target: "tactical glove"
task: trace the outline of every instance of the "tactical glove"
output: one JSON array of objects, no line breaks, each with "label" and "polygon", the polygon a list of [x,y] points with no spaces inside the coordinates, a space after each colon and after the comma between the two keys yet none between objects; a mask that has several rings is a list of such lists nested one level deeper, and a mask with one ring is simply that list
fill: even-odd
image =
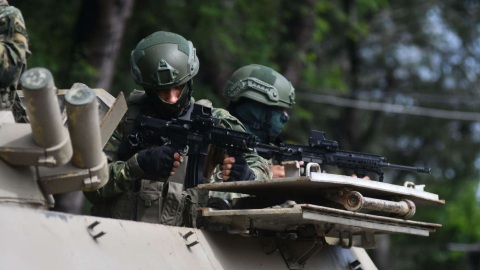
[{"label": "tactical glove", "polygon": [[174,155],[176,151],[175,148],[169,145],[165,145],[148,150],[143,150],[139,152],[137,157],[137,161],[140,167],[144,172],[151,173],[156,173],[160,175],[158,176],[165,177],[169,176],[172,170],[174,165]]},{"label": "tactical glove", "polygon": [[241,155],[237,155],[239,156],[233,156],[235,159],[235,163],[232,164],[231,173],[230,171],[229,177],[230,177],[228,181],[238,181],[251,180],[255,180],[255,176],[254,172],[250,169],[245,158]]}]

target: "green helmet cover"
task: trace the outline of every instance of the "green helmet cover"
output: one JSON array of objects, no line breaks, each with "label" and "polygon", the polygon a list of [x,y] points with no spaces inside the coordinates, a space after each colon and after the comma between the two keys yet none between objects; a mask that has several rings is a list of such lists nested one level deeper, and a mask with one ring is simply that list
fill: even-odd
[{"label": "green helmet cover", "polygon": [[289,81],[283,76],[271,68],[264,66],[255,64],[251,64],[240,68],[231,76],[226,85],[224,92],[224,96],[232,102],[236,102],[242,98],[246,98],[271,106],[277,106],[285,108],[291,108],[295,103],[295,90]]},{"label": "green helmet cover", "polygon": [[[157,106],[159,110],[168,115],[174,116],[180,114],[189,104],[193,89],[191,82],[192,78],[198,73],[199,67],[199,61],[192,43],[181,36],[174,33],[160,31],[154,33],[140,41],[131,53],[131,72],[136,84],[143,86],[147,94]],[[158,91],[180,86],[185,85],[179,98],[176,103],[170,103],[163,100],[157,94]]]}]

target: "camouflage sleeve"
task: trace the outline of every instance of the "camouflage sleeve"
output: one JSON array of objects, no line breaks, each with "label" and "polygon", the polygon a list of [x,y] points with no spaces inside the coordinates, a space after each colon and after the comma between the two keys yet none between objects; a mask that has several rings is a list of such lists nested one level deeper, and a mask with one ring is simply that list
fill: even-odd
[{"label": "camouflage sleeve", "polygon": [[[268,164],[266,160],[260,156],[255,151],[254,153],[244,154],[245,159],[247,160],[248,166],[252,169],[256,176],[256,180],[272,179],[272,173],[270,172]],[[227,111],[223,109],[216,108],[211,111],[213,116],[220,119],[220,124],[222,127],[238,131],[247,132],[246,128],[243,125],[238,119],[233,116]]]},{"label": "camouflage sleeve", "polygon": [[106,185],[99,190],[94,192],[96,194],[86,194],[86,197],[92,202],[116,196],[131,188],[135,181],[143,176],[144,173],[138,164],[137,159],[138,154],[135,155],[127,161],[118,161],[118,154],[119,148],[123,137],[122,134],[122,126],[119,125],[112,136],[109,140],[104,148],[104,151],[107,156],[109,172],[109,179]]},{"label": "camouflage sleeve", "polygon": [[138,154],[136,154],[126,162],[122,161],[118,161],[114,162],[108,164],[109,170],[109,180],[105,186],[100,190],[100,195],[105,198],[112,197],[117,195],[131,188],[135,181],[143,176],[144,172],[143,171],[138,164],[137,159]]},{"label": "camouflage sleeve", "polygon": [[25,64],[28,51],[28,40],[24,20],[20,11],[14,7],[9,6],[7,7],[3,7],[0,11],[0,55],[1,59],[0,72],[0,88],[6,88],[16,83]]}]

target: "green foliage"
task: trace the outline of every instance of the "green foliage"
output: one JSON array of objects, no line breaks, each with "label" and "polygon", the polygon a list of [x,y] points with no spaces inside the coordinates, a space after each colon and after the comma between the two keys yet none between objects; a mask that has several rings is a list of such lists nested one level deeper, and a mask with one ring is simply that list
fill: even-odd
[{"label": "green foliage", "polygon": [[358,10],[359,14],[363,15],[367,13],[374,12],[380,12],[388,6],[388,1],[384,0],[356,0]]},{"label": "green foliage", "polygon": [[305,83],[314,86],[318,88],[327,88],[335,89],[342,93],[346,93],[348,89],[348,85],[346,83],[344,79],[345,75],[344,72],[339,65],[335,65],[319,70],[315,64],[311,59],[315,61],[316,57],[313,53],[306,62],[307,62],[306,68],[303,70],[302,77]]},{"label": "green foliage", "polygon": [[[9,2],[19,8],[23,13],[29,36],[29,43],[32,54],[28,60],[28,67],[48,67],[52,72],[56,80],[56,86],[65,88],[70,87],[73,83],[63,79],[70,76],[66,71],[72,67],[68,61],[73,43],[74,36],[71,30],[75,28],[76,20],[81,2],[80,0],[56,3],[48,0],[39,0],[34,5],[21,1]],[[81,66],[78,70],[83,70],[85,66]],[[57,10],[62,10],[61,14]]]},{"label": "green foliage", "polygon": [[314,40],[319,42],[323,40],[325,33],[328,33],[330,29],[330,26],[328,22],[324,19],[320,17],[317,17],[315,20],[316,31],[314,32],[313,37]]},{"label": "green foliage", "polygon": [[294,114],[300,118],[305,120],[310,121],[312,120],[314,116],[312,112],[304,109],[298,106],[293,108],[294,112]]},{"label": "green foliage", "polygon": [[480,240],[480,227],[477,225],[480,220],[480,209],[476,197],[476,191],[478,188],[478,181],[471,181],[473,182],[462,183],[461,189],[453,195],[450,201],[446,206],[446,219],[448,226],[444,229],[450,232],[452,237],[452,241],[458,241],[464,243],[473,243]]}]

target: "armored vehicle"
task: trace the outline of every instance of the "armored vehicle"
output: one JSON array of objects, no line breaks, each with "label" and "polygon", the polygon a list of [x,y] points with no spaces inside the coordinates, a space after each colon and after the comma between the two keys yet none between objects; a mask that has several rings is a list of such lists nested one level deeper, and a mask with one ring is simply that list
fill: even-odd
[{"label": "armored vehicle", "polygon": [[436,194],[425,192],[423,187],[408,183],[401,186],[320,172],[318,164],[309,163],[303,173],[297,161],[285,162],[287,178],[262,181],[251,181],[202,184],[198,188],[212,191],[244,193],[249,195],[232,202],[212,197],[207,207],[199,209],[203,219],[200,228],[179,227],[60,213],[46,210],[54,204],[52,195],[79,190],[89,191],[101,188],[108,179],[107,161],[101,150],[126,110],[126,104],[122,93],[116,100],[102,89],[91,89],[82,84],[76,84],[69,90],[56,90],[51,73],[45,69],[29,69],[22,77],[23,90],[19,94],[26,109],[30,124],[15,123],[11,111],[0,111],[0,240],[0,269],[253,269],[377,269],[364,249],[376,247],[375,234],[407,234],[427,236],[441,225],[409,220],[414,216],[416,207],[443,204]]}]

